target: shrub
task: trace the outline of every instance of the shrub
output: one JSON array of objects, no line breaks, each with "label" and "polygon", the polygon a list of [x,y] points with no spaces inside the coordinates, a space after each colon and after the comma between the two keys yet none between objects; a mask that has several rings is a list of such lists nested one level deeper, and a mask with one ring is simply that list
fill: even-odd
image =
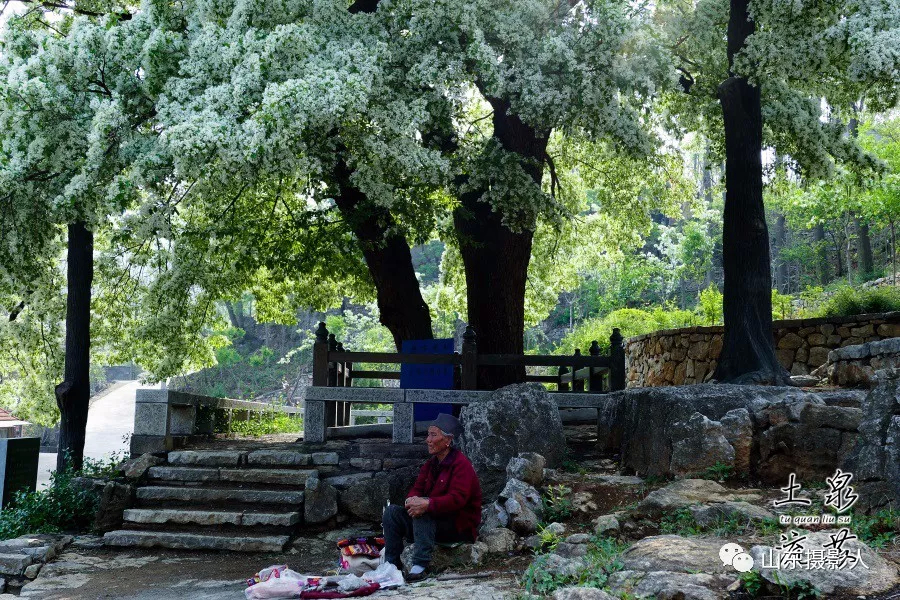
[{"label": "shrub", "polygon": [[606,586],[609,576],[613,573],[622,569],[623,565],[620,556],[626,546],[610,538],[600,538],[594,537],[588,545],[588,552],[584,559],[585,566],[574,574],[567,576],[552,572],[548,567],[548,555],[537,556],[530,566],[524,572],[521,583],[529,594],[548,595],[560,587],[571,585],[586,587],[601,588]]},{"label": "shrub", "polygon": [[604,353],[609,351],[609,338],[614,328],[619,328],[623,337],[627,338],[663,329],[669,329],[695,325],[697,321],[696,315],[689,311],[671,310],[658,307],[652,310],[646,310],[627,308],[614,311],[601,318],[588,319],[579,325],[561,341],[555,354],[572,354],[575,348],[580,348],[585,355],[595,339]]},{"label": "shrub", "polygon": [[821,309],[821,315],[826,317],[843,316],[848,316],[860,314],[887,312],[900,310],[900,290],[890,287],[873,288],[864,290],[858,290],[848,286],[844,286],[836,291],[823,305]]},{"label": "shrub", "polygon": [[70,468],[65,471],[52,473],[50,486],[46,489],[38,491],[19,491],[9,506],[0,511],[0,539],[8,539],[31,533],[39,533],[78,532],[88,530],[99,502],[99,496],[90,489],[77,485],[74,479],[76,475]]},{"label": "shrub", "polygon": [[564,485],[549,485],[542,499],[544,517],[547,522],[561,521],[567,519],[572,516],[573,505],[569,495],[572,490]]},{"label": "shrub", "polygon": [[282,433],[298,433],[303,430],[303,419],[299,416],[292,416],[273,408],[264,412],[251,412],[248,421],[238,421],[232,420],[229,428],[227,420],[222,413],[217,414],[216,423],[216,433],[231,433],[249,436],[257,436]]},{"label": "shrub", "polygon": [[723,296],[716,285],[712,283],[707,288],[699,293],[697,311],[702,320],[705,325],[715,325],[723,323]]}]

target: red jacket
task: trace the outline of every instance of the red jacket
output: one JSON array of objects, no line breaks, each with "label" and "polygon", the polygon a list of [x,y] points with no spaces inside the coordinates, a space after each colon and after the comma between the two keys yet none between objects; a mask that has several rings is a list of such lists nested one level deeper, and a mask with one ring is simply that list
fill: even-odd
[{"label": "red jacket", "polygon": [[476,538],[481,519],[482,494],[478,477],[469,459],[457,449],[451,448],[450,452],[439,465],[435,456],[430,458],[420,469],[416,482],[410,490],[407,497],[427,497],[429,501],[428,512],[437,515],[453,516],[457,532],[470,535],[473,542]]}]

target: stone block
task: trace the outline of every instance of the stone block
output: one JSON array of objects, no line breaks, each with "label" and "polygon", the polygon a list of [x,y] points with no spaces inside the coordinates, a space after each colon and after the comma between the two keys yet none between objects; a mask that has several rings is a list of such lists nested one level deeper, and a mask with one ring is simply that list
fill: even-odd
[{"label": "stone block", "polygon": [[312,465],[338,465],[340,460],[339,455],[335,452],[315,452],[311,454]]},{"label": "stone block", "polygon": [[21,577],[24,573],[25,568],[33,562],[32,557],[26,554],[0,554],[0,575],[12,577]]},{"label": "stone block", "polygon": [[195,428],[197,412],[197,407],[192,405],[169,405],[169,433],[172,435],[182,435],[189,436],[195,434]]},{"label": "stone block", "polygon": [[311,462],[311,456],[310,454],[293,451],[277,450],[259,450],[248,453],[247,457],[247,464],[251,466],[308,466]]},{"label": "stone block", "polygon": [[168,412],[169,408],[168,404],[137,402],[135,406],[134,435],[141,436],[165,436],[169,434]]},{"label": "stone block", "polygon": [[350,458],[350,466],[354,468],[371,471],[381,470],[382,466],[382,460],[377,458]]},{"label": "stone block", "polygon": [[150,453],[163,453],[173,450],[174,446],[174,440],[171,436],[139,435],[132,435],[130,442],[130,452],[131,456],[138,456]]},{"label": "stone block", "polygon": [[309,442],[320,443],[325,441],[326,437],[325,408],[325,402],[304,400],[304,441]]},{"label": "stone block", "polygon": [[412,444],[414,436],[414,403],[393,403],[393,417],[392,440],[395,443],[399,443]]},{"label": "stone block", "polygon": [[794,333],[788,333],[780,339],[777,345],[778,349],[796,349],[802,347],[804,343],[804,339]]},{"label": "stone block", "polygon": [[806,362],[813,368],[820,366],[826,363],[829,355],[829,349],[822,346],[817,346],[809,349],[809,356]]},{"label": "stone block", "polygon": [[859,337],[865,337],[870,336],[874,334],[874,328],[872,324],[868,324],[860,327],[852,328],[850,332],[852,336]]}]

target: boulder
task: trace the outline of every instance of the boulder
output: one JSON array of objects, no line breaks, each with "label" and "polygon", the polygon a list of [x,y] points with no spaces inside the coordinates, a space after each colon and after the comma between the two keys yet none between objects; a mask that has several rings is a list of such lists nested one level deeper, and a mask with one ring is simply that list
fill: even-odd
[{"label": "boulder", "polygon": [[123,512],[133,505],[135,493],[135,489],[133,485],[114,482],[107,482],[102,489],[98,506],[92,526],[94,532],[103,533],[121,528],[123,521]]},{"label": "boulder", "polygon": [[486,401],[470,404],[462,409],[461,420],[464,428],[460,447],[471,461],[479,475],[485,497],[492,499],[502,488],[506,480],[506,468],[511,458],[516,457],[521,453],[534,452],[545,458],[548,467],[554,467],[561,463],[566,446],[563,428],[556,402],[539,384],[516,384],[494,391]]},{"label": "boulder", "polygon": [[124,463],[122,469],[126,478],[135,481],[140,480],[151,467],[159,465],[165,462],[163,459],[152,454],[146,453],[134,458],[130,459]]},{"label": "boulder", "polygon": [[537,514],[529,507],[527,503],[519,501],[515,499],[509,499],[506,504],[506,508],[510,516],[510,521],[509,525],[511,529],[520,535],[525,536],[531,535],[537,531],[540,520]]},{"label": "boulder", "polygon": [[900,506],[900,370],[883,370],[876,373],[876,385],[863,401],[857,442],[842,466],[843,470],[854,474],[852,485],[859,497],[855,508],[867,511],[873,511],[891,504]]},{"label": "boulder", "polygon": [[366,521],[375,522],[381,522],[383,507],[389,499],[392,504],[403,504],[410,488],[414,483],[419,471],[419,467],[406,467],[378,473],[373,477],[354,484],[340,494],[339,499],[339,504],[344,510],[354,516]]},{"label": "boulder", "polygon": [[724,435],[724,429],[721,423],[717,421],[713,421],[696,411],[686,421],[675,423],[673,429],[671,458],[669,468],[671,473],[680,476],[699,472],[707,468],[720,464],[733,466],[735,462],[735,450]]},{"label": "boulder", "polygon": [[515,499],[522,503],[530,509],[538,514],[542,513],[542,501],[540,493],[533,487],[525,482],[514,479],[510,479],[498,495],[498,500]]},{"label": "boulder", "polygon": [[479,542],[485,544],[485,552],[491,554],[500,554],[510,552],[514,550],[516,546],[516,537],[512,530],[504,528],[496,528],[483,533],[479,537]]},{"label": "boulder", "polygon": [[[474,547],[481,542],[476,542],[475,544],[461,543],[450,546],[438,545],[434,546],[430,568],[431,572],[439,572],[453,568],[460,568],[476,561],[472,559],[480,559],[479,550]],[[408,568],[414,564],[413,557],[415,550],[415,544],[408,544],[401,554],[401,562]]]},{"label": "boulder", "polygon": [[[793,387],[700,384],[675,387],[640,388],[610,393],[602,408],[598,409],[598,442],[602,450],[620,452],[622,468],[646,476],[676,476],[720,462],[735,465],[735,474],[755,476],[767,482],[782,484],[790,472],[795,472],[800,479],[823,480],[834,472],[852,448],[856,435],[853,423],[835,402],[828,402],[834,396],[846,397],[845,392],[811,391]],[[759,448],[759,460],[751,463],[750,458]]]},{"label": "boulder", "polygon": [[715,503],[702,506],[695,506],[690,509],[693,516],[698,525],[705,527],[714,525],[717,521],[735,518],[743,522],[753,521],[758,522],[777,519],[776,515],[765,509],[743,501],[729,501],[721,503]]},{"label": "boulder", "polygon": [[574,544],[566,542],[559,542],[554,550],[554,552],[558,555],[565,558],[578,558],[587,556],[588,552],[588,548],[586,544]]},{"label": "boulder", "polygon": [[317,473],[306,479],[304,490],[304,522],[312,524],[324,523],[338,514],[337,491],[335,487],[326,482],[319,479]]},{"label": "boulder", "polygon": [[732,566],[723,564],[719,557],[719,550],[729,540],[717,538],[684,537],[676,535],[658,535],[644,538],[636,542],[622,553],[622,560],[625,570],[649,572],[658,571],[669,571],[683,573],[692,573],[701,572],[713,574],[735,574]]},{"label": "boulder", "polygon": [[598,535],[615,535],[620,530],[620,524],[616,515],[601,515],[592,521],[594,528],[594,533]]},{"label": "boulder", "polygon": [[572,577],[576,576],[588,566],[582,558],[569,558],[563,557],[555,553],[550,553],[536,557],[532,564],[535,565],[548,573],[556,577]]},{"label": "boulder", "polygon": [[673,513],[680,509],[696,505],[734,501],[738,502],[742,501],[757,500],[761,497],[755,490],[731,490],[715,482],[702,479],[685,479],[671,483],[665,487],[655,490],[646,496],[639,504],[636,513],[652,517],[657,517]]},{"label": "boulder", "polygon": [[[887,591],[900,584],[897,568],[888,562],[864,544],[852,539],[848,539],[843,542],[841,549],[849,551],[850,556],[857,557],[867,566],[857,564],[852,568],[846,565],[844,569],[764,568],[766,564],[775,564],[778,559],[772,559],[773,548],[765,546],[755,546],[750,549],[750,553],[754,560],[754,567],[768,582],[789,586],[805,580],[827,597],[835,597],[866,596]],[[806,539],[798,542],[800,548],[806,551],[812,549],[820,550],[827,544],[832,543],[832,537],[837,531],[820,531],[806,534]]]},{"label": "boulder", "polygon": [[509,523],[509,515],[502,504],[498,502],[493,502],[486,505],[482,508],[482,519],[479,531],[483,532],[498,528],[505,528]]},{"label": "boulder", "polygon": [[724,590],[735,577],[718,574],[659,571],[645,572],[641,571],[625,570],[611,574],[609,581],[610,588],[614,593],[637,599],[652,598],[659,600],[719,600],[728,597]]},{"label": "boulder", "polygon": [[523,481],[533,486],[537,486],[542,483],[544,476],[544,470],[546,466],[546,461],[542,455],[532,452],[524,452],[515,457],[511,458],[507,466],[506,471],[507,477],[511,479],[515,479]]},{"label": "boulder", "polygon": [[597,588],[581,587],[570,586],[562,588],[556,590],[552,596],[553,600],[617,600],[612,596],[606,592]]}]

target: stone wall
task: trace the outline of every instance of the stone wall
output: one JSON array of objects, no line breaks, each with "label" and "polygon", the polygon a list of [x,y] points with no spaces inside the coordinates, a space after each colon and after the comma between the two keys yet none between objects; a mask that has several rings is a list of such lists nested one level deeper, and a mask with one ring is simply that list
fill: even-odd
[{"label": "stone wall", "polygon": [[847,346],[830,352],[826,365],[818,371],[824,371],[831,383],[840,386],[870,386],[874,379],[875,371],[883,369],[893,369],[900,366],[900,337],[856,345]]},{"label": "stone wall", "polygon": [[[714,373],[722,345],[723,326],[714,326],[664,330],[631,338],[625,341],[627,382],[628,388],[691,384],[709,381]],[[805,375],[826,363],[830,350],[900,336],[900,312],[841,317],[774,321],[773,327],[778,357],[783,366],[795,375]]]}]

